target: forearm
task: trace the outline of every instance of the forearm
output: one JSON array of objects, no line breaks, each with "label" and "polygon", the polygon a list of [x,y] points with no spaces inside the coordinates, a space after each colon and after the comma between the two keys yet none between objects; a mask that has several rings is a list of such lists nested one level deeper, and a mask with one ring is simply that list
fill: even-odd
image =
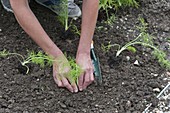
[{"label": "forearm", "polygon": [[95,28],[98,14],[99,2],[99,0],[83,0],[82,16],[81,34],[80,39],[78,50],[79,53],[83,52],[84,53],[90,54],[90,47],[91,43]]},{"label": "forearm", "polygon": [[29,7],[28,2],[27,0],[18,0],[16,3],[15,0],[11,0],[11,4],[16,18],[21,26],[30,37],[43,49],[46,53],[55,57],[59,54],[61,54],[61,51],[59,49],[53,42],[46,33],[43,29],[42,27],[35,16],[32,12]]}]

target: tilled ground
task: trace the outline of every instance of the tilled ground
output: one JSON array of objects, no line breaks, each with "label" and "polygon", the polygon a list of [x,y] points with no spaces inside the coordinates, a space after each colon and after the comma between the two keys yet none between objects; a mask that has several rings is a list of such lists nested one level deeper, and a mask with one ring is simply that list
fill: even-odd
[{"label": "tilled ground", "polygon": [[[156,97],[165,86],[169,80],[168,77],[167,70],[163,69],[151,55],[150,52],[143,50],[141,46],[137,47],[138,51],[135,53],[124,52],[119,58],[115,58],[115,50],[111,49],[108,53],[104,52],[101,48],[101,44],[108,44],[108,42],[121,44],[122,45],[135,38],[138,34],[136,27],[139,23],[138,17],[143,17],[148,24],[149,24],[148,33],[152,34],[157,38],[155,43],[164,46],[166,38],[170,37],[170,1],[166,0],[162,1],[158,0],[141,0],[139,9],[131,8],[120,9],[116,14],[117,19],[113,25],[109,25],[102,22],[102,13],[100,13],[94,38],[95,44],[95,50],[100,59],[103,78],[103,84],[100,86],[94,83],[85,90],[76,94],[73,94],[64,89],[59,89],[53,80],[51,68],[41,69],[39,66],[31,64],[30,67],[30,72],[28,75],[24,75],[19,65],[19,61],[14,57],[0,58],[0,113],[75,113],[85,113],[83,112],[92,113],[140,113],[145,109],[147,104],[153,103],[153,108],[157,106],[158,100]],[[6,49],[12,52],[17,52],[23,55],[27,54],[27,50],[32,50],[37,51],[41,50],[20,27],[12,14],[5,11],[0,4],[0,50]],[[35,14],[46,31],[52,39],[62,50],[67,52],[70,55],[75,55],[79,37],[70,31],[65,33],[55,14],[32,1],[31,1],[30,5]],[[77,20],[75,23],[79,29],[80,20]],[[139,65],[134,65],[135,60],[139,60]],[[127,61],[127,56],[131,58]],[[79,4],[78,0],[76,2]]]}]

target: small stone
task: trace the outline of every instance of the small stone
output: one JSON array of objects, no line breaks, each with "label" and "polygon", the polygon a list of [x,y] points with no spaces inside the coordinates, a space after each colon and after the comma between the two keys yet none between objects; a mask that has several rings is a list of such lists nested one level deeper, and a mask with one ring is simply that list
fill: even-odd
[{"label": "small stone", "polygon": [[129,32],[133,32],[133,30],[131,29],[129,30],[127,31]]},{"label": "small stone", "polygon": [[123,22],[123,19],[120,19],[121,22]]},{"label": "small stone", "polygon": [[156,92],[160,92],[160,89],[158,88],[154,88],[153,91]]},{"label": "small stone", "polygon": [[126,60],[129,61],[130,60],[130,56],[126,56]]},{"label": "small stone", "polygon": [[95,107],[98,107],[100,105],[96,104]]},{"label": "small stone", "polygon": [[125,31],[127,29],[124,25],[123,28]]},{"label": "small stone", "polygon": [[151,75],[153,75],[155,77],[159,76],[158,75],[158,74],[151,73]]},{"label": "small stone", "polygon": [[155,113],[164,113],[158,109],[159,108],[154,108],[153,111]]},{"label": "small stone", "polygon": [[10,111],[11,110],[7,108],[6,110],[5,108],[5,113],[9,113]]},{"label": "small stone", "polygon": [[134,63],[134,65],[139,66],[139,61],[137,59]]},{"label": "small stone", "polygon": [[165,30],[167,33],[170,29],[170,27],[166,27]]},{"label": "small stone", "polygon": [[109,88],[108,91],[109,92],[113,89]]},{"label": "small stone", "polygon": [[166,72],[167,75],[170,76],[170,72]]},{"label": "small stone", "polygon": [[4,113],[5,112],[4,108],[0,108],[0,113]]},{"label": "small stone", "polygon": [[83,104],[86,104],[88,101],[85,97],[82,101]]},{"label": "small stone", "polygon": [[116,26],[116,29],[119,29],[119,26]]},{"label": "small stone", "polygon": [[3,29],[0,29],[0,33],[2,30]]},{"label": "small stone", "polygon": [[152,75],[156,77],[159,75],[157,74]]},{"label": "small stone", "polygon": [[31,89],[35,90],[33,89],[38,89],[38,85],[34,84],[31,85]]},{"label": "small stone", "polygon": [[23,111],[23,113],[30,113],[27,111]]},{"label": "small stone", "polygon": [[66,108],[67,106],[63,103],[59,103],[59,104],[62,108]]},{"label": "small stone", "polygon": [[164,82],[165,81],[169,78],[163,78]]},{"label": "small stone", "polygon": [[102,109],[101,109],[98,111],[102,113]]},{"label": "small stone", "polygon": [[88,111],[86,109],[82,109],[82,111],[86,113]]},{"label": "small stone", "polygon": [[74,21],[75,20],[79,19],[77,17],[73,17]]},{"label": "small stone", "polygon": [[68,42],[70,45],[72,42],[72,40],[67,39],[66,42]]},{"label": "small stone", "polygon": [[9,103],[14,103],[16,101],[13,99],[8,100]]},{"label": "small stone", "polygon": [[11,103],[9,106],[8,104],[8,108],[12,109],[11,108],[13,107]]},{"label": "small stone", "polygon": [[131,107],[131,101],[127,101],[126,105],[127,107]]},{"label": "small stone", "polygon": [[3,94],[0,90],[0,98],[2,98]]}]

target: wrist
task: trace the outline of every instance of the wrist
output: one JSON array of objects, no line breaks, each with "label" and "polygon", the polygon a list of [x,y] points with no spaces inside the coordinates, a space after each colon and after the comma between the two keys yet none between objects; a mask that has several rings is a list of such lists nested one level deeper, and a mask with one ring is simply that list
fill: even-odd
[{"label": "wrist", "polygon": [[91,42],[91,38],[89,42],[87,39],[85,40],[82,38],[80,38],[80,40],[77,52],[79,54],[83,54],[90,55]]},{"label": "wrist", "polygon": [[85,48],[80,48],[79,46],[77,53],[77,55],[90,55],[90,47],[89,49]]},{"label": "wrist", "polygon": [[49,47],[46,52],[47,54],[54,58],[58,57],[64,54],[62,52],[56,45]]}]

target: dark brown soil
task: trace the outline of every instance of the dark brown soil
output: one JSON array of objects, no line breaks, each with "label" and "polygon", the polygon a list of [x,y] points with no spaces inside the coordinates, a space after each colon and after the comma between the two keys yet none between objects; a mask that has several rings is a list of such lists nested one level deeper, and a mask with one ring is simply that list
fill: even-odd
[{"label": "dark brown soil", "polygon": [[[23,69],[20,68],[18,60],[14,57],[0,58],[0,113],[85,113],[140,113],[145,109],[147,104],[152,102],[155,106],[157,103],[156,95],[160,92],[156,92],[152,89],[157,88],[161,89],[168,83],[164,79],[166,75],[166,70],[159,65],[155,59],[151,56],[150,52],[145,51],[141,46],[136,47],[138,48],[137,53],[124,52],[117,60],[115,57],[115,52],[113,48],[107,53],[103,52],[101,48],[101,44],[106,44],[111,41],[111,43],[117,43],[122,45],[135,38],[138,33],[135,26],[139,25],[138,16],[143,17],[149,25],[149,34],[154,33],[154,36],[158,38],[156,43],[160,44],[164,43],[164,39],[170,37],[170,0],[165,0],[160,2],[160,0],[141,0],[139,9],[131,8],[120,9],[116,14],[117,20],[110,26],[101,22],[101,12],[99,15],[99,19],[94,37],[95,45],[95,50],[100,59],[103,78],[103,84],[100,86],[94,83],[85,90],[76,94],[72,94],[65,89],[59,89],[53,80],[51,68],[41,69],[39,66],[31,64],[29,74],[25,76]],[[17,52],[23,55],[27,55],[27,50],[32,50],[37,51],[41,50],[21,28],[15,19],[13,14],[5,11],[0,4],[0,50],[6,49],[12,52]],[[55,14],[49,10],[39,5],[32,0],[30,4],[33,11],[48,34],[63,51],[70,55],[75,55],[79,38],[80,37],[71,32],[65,33]],[[80,19],[74,23],[80,27]],[[139,66],[134,65],[135,60],[139,61]],[[126,56],[130,57],[130,61],[127,61]],[[79,4],[78,0],[76,2]]]}]

